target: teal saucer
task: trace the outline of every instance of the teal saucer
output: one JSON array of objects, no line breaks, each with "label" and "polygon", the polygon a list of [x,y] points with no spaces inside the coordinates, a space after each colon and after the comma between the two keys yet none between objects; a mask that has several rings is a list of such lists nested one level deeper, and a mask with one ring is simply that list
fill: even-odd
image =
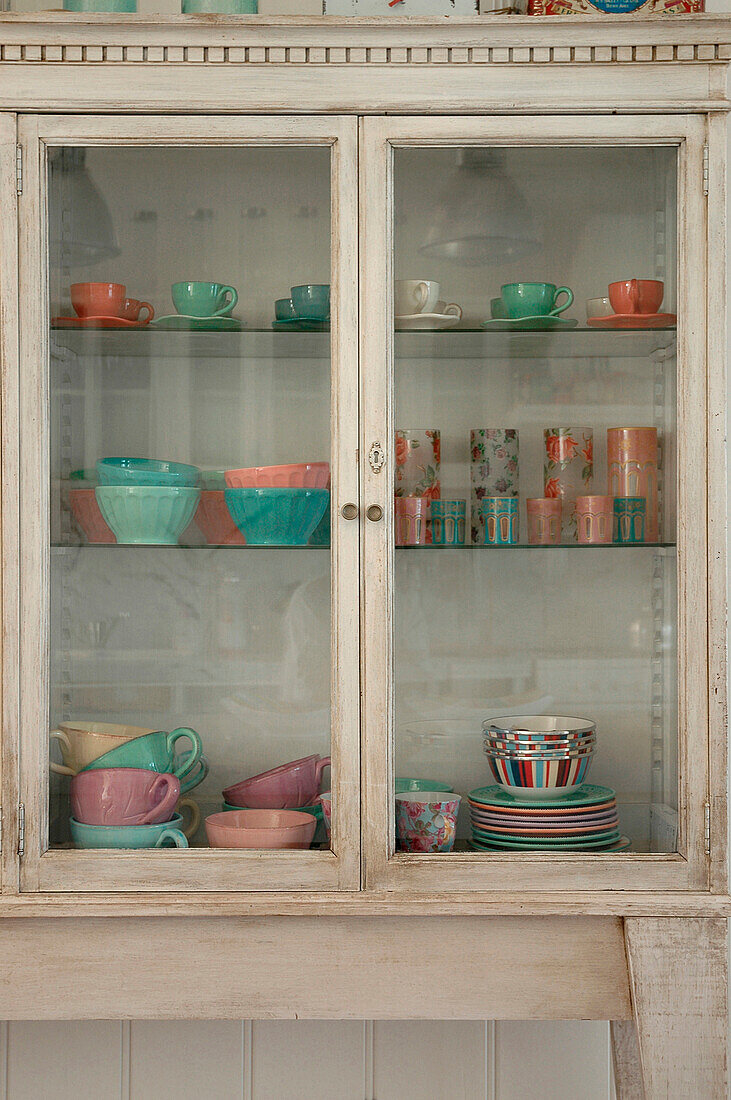
[{"label": "teal saucer", "polygon": [[272,322],[272,328],[276,331],[308,331],[325,332],[330,331],[330,321],[311,320],[304,318],[291,318],[283,320],[276,320]]},{"label": "teal saucer", "polygon": [[[553,849],[555,851],[583,851],[587,854],[598,855],[625,851],[631,847],[631,839],[622,834],[618,839],[608,846],[600,847],[584,848],[580,845],[573,848]],[[517,849],[523,851],[532,850],[536,852],[548,851],[552,849],[529,848],[525,845],[515,846],[511,849],[506,848],[501,845],[490,842],[480,842],[473,839],[467,842],[473,850],[485,852],[501,852],[506,855],[511,850]]]},{"label": "teal saucer", "polygon": [[170,315],[154,320],[149,326],[166,330],[185,331],[242,331],[245,324],[238,318],[227,316],[201,318],[181,315]]},{"label": "teal saucer", "polygon": [[556,316],[537,315],[512,319],[496,318],[481,323],[481,328],[502,331],[547,331],[572,329],[578,326],[578,320],[573,318],[564,319]]}]

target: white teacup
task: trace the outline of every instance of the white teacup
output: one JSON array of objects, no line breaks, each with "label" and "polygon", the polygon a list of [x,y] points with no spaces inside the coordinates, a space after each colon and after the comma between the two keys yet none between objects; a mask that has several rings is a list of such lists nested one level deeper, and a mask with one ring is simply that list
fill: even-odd
[{"label": "white teacup", "polygon": [[408,316],[420,313],[433,313],[438,302],[441,288],[439,283],[434,281],[414,280],[398,280],[395,285],[394,306],[396,316]]},{"label": "white teacup", "polygon": [[615,315],[608,297],[599,297],[586,300],[586,311],[587,319],[598,317],[606,317]]}]

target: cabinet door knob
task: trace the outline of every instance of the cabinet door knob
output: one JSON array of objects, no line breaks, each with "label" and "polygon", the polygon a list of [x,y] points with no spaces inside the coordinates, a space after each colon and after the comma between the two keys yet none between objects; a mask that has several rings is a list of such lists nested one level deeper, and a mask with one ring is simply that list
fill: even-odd
[{"label": "cabinet door knob", "polygon": [[341,509],[341,514],[344,519],[349,520],[353,520],[357,518],[358,514],[358,508],[356,504],[352,503],[345,503]]},{"label": "cabinet door knob", "polygon": [[376,504],[372,504],[367,508],[366,513],[368,519],[373,522],[379,522],[383,517],[383,510],[381,506]]}]

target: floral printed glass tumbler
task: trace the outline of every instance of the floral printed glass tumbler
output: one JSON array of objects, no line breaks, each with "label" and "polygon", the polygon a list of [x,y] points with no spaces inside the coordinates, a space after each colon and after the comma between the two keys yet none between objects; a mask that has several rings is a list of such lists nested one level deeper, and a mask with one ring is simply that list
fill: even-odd
[{"label": "floral printed glass tumbler", "polygon": [[645,534],[648,542],[657,542],[659,535],[658,475],[658,442],[657,429],[652,427],[616,427],[607,429],[608,489],[613,497],[643,497],[646,501]]},{"label": "floral printed glass tumbler", "polygon": [[441,440],[440,431],[435,428],[419,428],[415,429],[397,429],[395,435],[396,460],[395,465],[395,497],[425,497],[427,507],[426,542],[431,543],[431,530],[429,510],[430,501],[441,498],[440,468],[441,458]]},{"label": "floral printed glass tumbler", "polygon": [[518,542],[518,497],[485,497],[481,503],[480,508],[484,526],[484,544],[501,546],[512,545]]},{"label": "floral printed glass tumbler", "polygon": [[431,517],[433,544],[445,546],[460,546],[465,544],[466,503],[464,500],[432,500],[431,505]]},{"label": "floral printed glass tumbler", "polygon": [[613,496],[603,495],[585,495],[577,497],[576,505],[577,535],[579,544],[606,544],[613,542],[614,506]]},{"label": "floral printed glass tumbler", "polygon": [[473,544],[485,544],[484,517],[481,510],[481,503],[487,497],[519,497],[519,437],[517,429],[499,428],[475,428],[470,431],[471,477],[471,535]]},{"label": "floral printed glass tumbler", "polygon": [[591,490],[593,477],[593,433],[590,427],[553,427],[544,429],[545,452],[544,463],[544,497],[562,499],[562,536],[565,541],[577,541],[575,506],[576,498]]}]

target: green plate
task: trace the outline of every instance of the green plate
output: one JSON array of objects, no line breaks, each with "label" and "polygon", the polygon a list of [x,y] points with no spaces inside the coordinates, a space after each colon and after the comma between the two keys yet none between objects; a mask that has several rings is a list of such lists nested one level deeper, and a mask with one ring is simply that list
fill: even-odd
[{"label": "green plate", "polygon": [[150,327],[166,330],[183,331],[243,331],[244,325],[240,319],[228,316],[200,318],[177,315],[170,315],[155,320],[150,323]]},{"label": "green plate", "polygon": [[468,794],[468,799],[485,806],[525,807],[535,809],[587,806],[616,799],[616,791],[611,788],[584,783],[577,791],[560,798],[532,799],[519,799],[511,795],[500,785],[493,785],[473,790]]},{"label": "green plate", "polygon": [[528,838],[523,839],[515,838],[508,840],[502,838],[472,837],[473,843],[492,847],[523,850],[527,849],[544,850],[569,850],[578,848],[587,849],[608,847],[620,840],[620,834],[617,830],[600,839],[588,840],[581,838],[568,838],[563,840],[539,841]]},{"label": "green plate", "polygon": [[[625,851],[631,847],[631,840],[623,835],[609,847],[594,847],[583,849],[579,846],[572,848],[554,848],[553,851],[579,851],[584,850],[592,854],[600,854]],[[519,850],[549,851],[549,848],[536,848],[518,845],[506,847],[485,842],[470,840],[469,844],[474,850],[483,852],[490,851],[497,852],[511,850]]]},{"label": "green plate", "polygon": [[473,839],[511,843],[515,842],[523,844],[529,842],[547,846],[577,843],[600,843],[609,839],[617,839],[620,835],[618,826],[613,826],[605,832],[596,832],[579,836],[533,837],[526,833],[518,834],[499,834],[487,830],[472,828]]},{"label": "green plate", "polygon": [[508,319],[502,318],[489,320],[480,324],[483,329],[503,331],[547,331],[572,329],[578,326],[578,320],[574,318],[565,319],[560,317],[554,316],[537,315],[537,316]]}]

